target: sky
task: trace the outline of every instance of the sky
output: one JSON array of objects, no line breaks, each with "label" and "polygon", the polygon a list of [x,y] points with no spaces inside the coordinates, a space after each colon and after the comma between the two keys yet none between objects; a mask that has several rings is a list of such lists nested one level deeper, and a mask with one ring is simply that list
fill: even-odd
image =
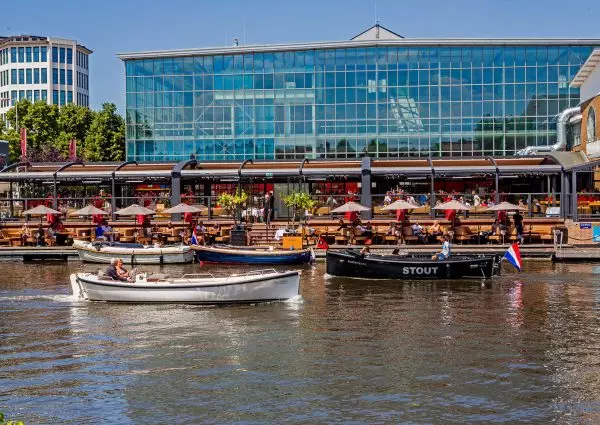
[{"label": "sky", "polygon": [[231,46],[233,38],[238,38],[241,44],[265,44],[346,40],[368,28],[376,22],[408,38],[473,37],[535,37],[600,38],[600,26],[597,22],[600,11],[600,1],[579,2],[552,0],[441,0],[416,1],[396,0],[194,0],[119,0],[61,0],[51,1],[29,0],[4,2],[0,19],[0,35],[30,34],[74,39],[94,51],[90,59],[90,97],[92,108],[97,109],[105,102],[114,102],[123,113],[125,98],[124,64],[116,57],[117,53],[138,51]]}]

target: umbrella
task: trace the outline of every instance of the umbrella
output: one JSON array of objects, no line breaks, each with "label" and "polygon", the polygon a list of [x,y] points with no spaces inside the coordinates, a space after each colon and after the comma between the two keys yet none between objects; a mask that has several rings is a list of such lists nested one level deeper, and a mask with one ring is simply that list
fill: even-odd
[{"label": "umbrella", "polygon": [[34,208],[24,211],[23,211],[22,215],[37,215],[41,216],[49,214],[56,214],[60,215],[62,213],[61,212],[45,206],[43,205],[39,205]]},{"label": "umbrella", "polygon": [[486,211],[522,211],[527,210],[523,207],[507,202],[502,202],[498,204],[493,206],[486,209]]},{"label": "umbrella", "polygon": [[352,201],[346,203],[339,207],[338,207],[331,211],[331,213],[336,213],[357,212],[367,211],[371,209],[362,205]]},{"label": "umbrella", "polygon": [[470,207],[456,200],[452,200],[447,202],[446,202],[436,206],[432,209],[441,210],[468,210],[471,208]]},{"label": "umbrella", "polygon": [[420,206],[415,205],[403,200],[398,200],[394,202],[393,203],[383,207],[382,210],[408,210],[417,208]]},{"label": "umbrella", "polygon": [[130,216],[135,215],[150,215],[155,214],[155,211],[149,209],[141,206],[137,204],[132,204],[130,206],[117,211],[116,212],[117,215],[126,215]]},{"label": "umbrella", "polygon": [[82,216],[103,215],[108,215],[108,212],[105,211],[96,207],[95,206],[90,204],[90,205],[75,211],[69,214],[69,215],[74,216]]},{"label": "umbrella", "polygon": [[200,205],[197,206],[185,204],[186,203],[181,203],[177,205],[168,209],[164,210],[164,213],[170,214],[193,213],[198,213],[207,209],[207,207]]}]

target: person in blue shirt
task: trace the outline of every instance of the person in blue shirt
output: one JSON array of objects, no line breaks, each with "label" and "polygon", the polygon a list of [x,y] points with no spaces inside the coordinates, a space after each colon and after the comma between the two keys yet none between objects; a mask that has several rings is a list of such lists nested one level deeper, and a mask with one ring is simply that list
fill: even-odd
[{"label": "person in blue shirt", "polygon": [[432,259],[442,260],[441,261],[448,259],[451,254],[451,246],[448,235],[444,235],[442,239],[442,248],[441,252],[438,253],[433,255]]}]

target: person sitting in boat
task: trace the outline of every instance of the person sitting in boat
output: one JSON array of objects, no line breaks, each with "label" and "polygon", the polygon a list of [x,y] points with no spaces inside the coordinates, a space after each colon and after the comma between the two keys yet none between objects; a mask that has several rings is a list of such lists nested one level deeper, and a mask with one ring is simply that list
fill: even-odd
[{"label": "person sitting in boat", "polygon": [[368,245],[366,245],[361,249],[360,254],[360,255],[364,256],[368,254],[370,254],[370,249]]},{"label": "person sitting in boat", "polygon": [[122,260],[118,258],[111,258],[110,264],[105,271],[105,275],[114,280],[121,281],[129,281],[128,277],[127,272],[122,266]]},{"label": "person sitting in boat", "polygon": [[449,241],[449,237],[445,234],[442,238],[442,251],[432,256],[432,260],[433,260],[437,259],[442,261],[448,259],[451,254],[451,245]]}]

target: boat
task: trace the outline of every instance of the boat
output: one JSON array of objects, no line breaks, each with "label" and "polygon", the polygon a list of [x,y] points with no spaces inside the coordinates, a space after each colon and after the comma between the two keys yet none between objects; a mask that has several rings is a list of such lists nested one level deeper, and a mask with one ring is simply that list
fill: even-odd
[{"label": "boat", "polygon": [[86,262],[101,263],[108,264],[112,258],[118,257],[122,259],[125,264],[172,264],[189,263],[193,261],[194,253],[189,246],[181,245],[176,245],[160,247],[150,246],[134,243],[106,242],[91,242],[75,240],[72,246],[76,249],[81,260]]},{"label": "boat", "polygon": [[219,263],[250,264],[261,264],[278,265],[301,264],[309,263],[314,257],[313,249],[291,250],[274,250],[267,247],[252,248],[246,247],[235,247],[227,245],[207,246],[193,245],[192,248],[195,251],[198,262]]},{"label": "boat", "polygon": [[448,260],[432,260],[430,256],[418,255],[396,255],[362,254],[355,250],[334,251],[328,250],[326,254],[326,266],[327,274],[334,276],[376,279],[405,279],[409,280],[434,279],[481,278],[487,279],[500,274],[500,255],[452,255]]},{"label": "boat", "polygon": [[70,276],[73,295],[83,300],[90,301],[137,303],[178,303],[201,304],[224,304],[266,302],[286,300],[299,295],[300,271],[277,272],[273,269],[252,271],[247,273],[216,277],[210,273],[198,274],[187,274],[177,278],[172,278],[166,275],[148,275],[144,273],[135,274],[135,282],[116,281],[102,274],[84,273],[77,273]]}]

